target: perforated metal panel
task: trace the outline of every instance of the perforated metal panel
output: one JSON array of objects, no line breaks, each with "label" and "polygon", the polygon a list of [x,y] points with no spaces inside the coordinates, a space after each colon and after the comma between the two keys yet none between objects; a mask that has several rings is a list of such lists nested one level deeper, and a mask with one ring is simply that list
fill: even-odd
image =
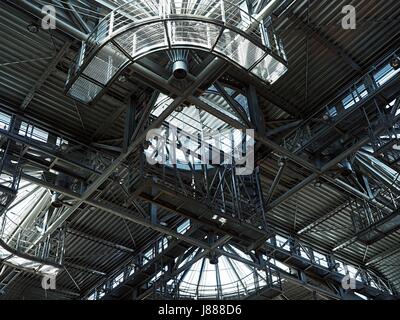
[{"label": "perforated metal panel", "polygon": [[171,33],[171,41],[173,45],[190,45],[203,47],[210,50],[214,45],[217,39],[221,29],[221,27],[209,23],[194,21],[189,21],[184,20],[180,21],[174,21],[170,24],[171,28],[170,35]]},{"label": "perforated metal panel", "polygon": [[215,51],[216,51],[226,56],[238,64],[248,70],[251,67],[265,55],[265,51],[248,40],[242,36],[230,30],[226,29],[223,33],[221,37],[216,46]]},{"label": "perforated metal panel", "polygon": [[133,30],[131,30],[119,36],[115,39],[116,43],[122,47],[126,52],[132,56],[132,60],[144,54],[153,50],[158,49],[167,48],[168,44],[164,27],[163,23],[158,22],[150,25],[146,25]]},{"label": "perforated metal panel", "polygon": [[88,103],[94,100],[101,91],[102,89],[103,88],[93,83],[88,80],[81,77],[79,77],[73,84],[68,92],[69,95],[74,98],[84,103]]},{"label": "perforated metal panel", "polygon": [[258,64],[258,65],[254,67],[251,72],[258,77],[267,81],[271,83],[272,84],[276,82],[279,78],[287,72],[288,68],[270,55],[266,57]]},{"label": "perforated metal panel", "polygon": [[[109,43],[100,50],[97,54],[90,62],[83,72],[86,76],[99,82],[105,85],[111,80],[120,69],[129,59],[123,54],[111,43]],[[110,54],[111,51],[114,54]]]},{"label": "perforated metal panel", "polygon": [[[89,102],[94,99],[93,92],[101,93],[97,85],[109,86],[117,73],[128,64],[128,60],[135,61],[146,55],[156,51],[186,47],[191,49],[196,48],[216,54],[230,61],[249,72],[253,69],[252,74],[266,82],[273,83],[287,71],[285,64],[285,54],[275,34],[269,30],[261,35],[261,31],[264,27],[261,23],[248,14],[243,5],[238,6],[237,2],[231,2],[223,0],[161,0],[143,1],[135,0],[127,3],[112,12],[102,20],[90,36],[71,72],[67,86],[68,93],[79,100]],[[93,79],[94,87],[80,79],[82,73],[86,78]],[[113,45],[111,41],[117,44],[118,48]],[[79,80],[78,84],[73,83]]]},{"label": "perforated metal panel", "polygon": [[227,25],[230,25],[247,32],[247,33],[259,36],[258,28],[253,29],[249,28],[252,23],[259,24],[251,16],[235,3],[227,1],[225,1],[223,7],[223,11],[224,15],[223,17]]}]

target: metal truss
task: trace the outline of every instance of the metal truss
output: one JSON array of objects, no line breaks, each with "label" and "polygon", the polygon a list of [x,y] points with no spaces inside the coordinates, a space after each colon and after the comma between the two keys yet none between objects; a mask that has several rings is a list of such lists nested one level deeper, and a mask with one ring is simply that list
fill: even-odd
[{"label": "metal truss", "polygon": [[[399,119],[397,111],[399,93],[397,89],[399,80],[398,76],[393,76],[388,81],[377,83],[379,74],[376,70],[385,70],[388,66],[391,55],[389,55],[376,64],[373,72],[369,72],[359,80],[351,84],[346,90],[330,103],[325,106],[322,110],[300,124],[284,141],[284,147],[292,152],[284,154],[291,155],[291,159],[300,158],[313,162],[318,169],[312,174],[290,190],[271,202],[267,209],[272,209],[310,183],[322,176],[329,176],[329,171],[342,166],[342,162],[350,159],[357,151],[371,143],[376,146],[377,137],[385,136],[386,131],[394,129]],[[393,106],[388,105],[392,101],[396,101]]]},{"label": "metal truss", "polygon": [[[262,15],[254,17],[240,7],[228,1],[222,0],[217,1],[199,0],[195,3],[188,1],[179,2],[161,0],[148,2],[135,1],[130,1],[115,9],[108,15],[101,20],[83,45],[80,52],[76,57],[70,70],[66,91],[73,97],[85,103],[89,103],[96,100],[101,94],[118,76],[123,69],[147,55],[161,50],[190,49],[202,50],[227,60],[264,81],[272,84],[287,71],[287,62],[281,41],[278,41],[271,27],[265,28]],[[254,55],[245,57],[240,53],[244,50],[252,51]]]},{"label": "metal truss", "polygon": [[[253,267],[257,285],[250,290],[240,290],[236,293],[220,298],[239,299],[248,299],[259,298],[269,299],[282,295],[282,282],[286,281],[303,286],[328,298],[335,299],[357,299],[357,297],[344,291],[341,286],[345,274],[338,270],[338,265],[332,255],[325,261],[318,260],[310,247],[293,238],[289,238],[284,242],[279,242],[273,237],[250,258],[244,258],[228,245],[215,250],[218,256],[224,256]],[[88,292],[87,297],[94,299],[152,299],[156,298],[171,299],[189,298],[185,295],[181,297],[178,287],[183,276],[192,265],[207,255],[208,251],[199,251],[195,254],[196,248],[181,246],[175,242],[169,243],[168,240],[160,239],[152,246],[147,247],[145,251],[136,255],[135,259],[129,261],[127,265],[107,280]],[[392,290],[389,284],[374,274],[359,268],[356,275],[357,279],[354,291],[373,299],[393,299]],[[266,272],[264,282],[260,281],[257,269]],[[196,227],[192,227],[186,231],[193,234],[199,231]],[[188,257],[192,257],[184,265],[180,266]],[[280,265],[274,261],[281,261]]]}]

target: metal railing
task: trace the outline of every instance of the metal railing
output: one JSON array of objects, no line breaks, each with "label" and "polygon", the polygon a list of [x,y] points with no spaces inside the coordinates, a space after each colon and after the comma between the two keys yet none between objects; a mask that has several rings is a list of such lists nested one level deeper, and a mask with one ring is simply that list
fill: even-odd
[{"label": "metal railing", "polygon": [[[21,143],[28,147],[31,151],[34,150],[33,155],[37,157],[56,159],[62,163],[72,165],[75,169],[79,169],[86,174],[94,173],[100,175],[104,169],[108,167],[114,159],[114,156],[78,142],[63,135],[41,127],[34,123],[24,118],[17,115],[0,112],[0,135],[11,140]],[[81,150],[85,150],[86,154],[86,158],[91,160],[82,161],[82,154]],[[28,149],[27,153],[31,152]]]},{"label": "metal railing", "polygon": [[[344,276],[348,275],[367,286],[374,288],[380,291],[391,295],[395,293],[395,291],[390,283],[370,270],[358,265],[354,265],[346,264],[339,260],[332,254],[326,254],[315,250],[311,247],[299,241],[298,239],[290,237],[287,238],[283,237],[278,238],[272,238],[266,243],[268,247],[272,248],[275,250],[279,249],[298,257],[312,264],[320,266],[330,272],[333,272]],[[338,266],[343,266],[341,271]],[[353,274],[349,271],[353,268]]]},{"label": "metal railing", "polygon": [[352,83],[344,90],[328,103],[327,103],[323,109],[315,113],[306,120],[297,128],[292,133],[284,142],[286,148],[298,154],[308,148],[315,149],[321,148],[319,141],[336,126],[347,121],[351,115],[360,110],[364,115],[361,120],[353,125],[352,130],[357,128],[360,123],[364,123],[368,126],[378,118],[384,116],[381,111],[382,107],[379,107],[375,102],[375,110],[368,112],[362,109],[366,102],[373,99],[386,88],[392,85],[399,76],[399,71],[394,70],[388,63],[393,55],[393,53],[377,63],[361,77]]}]

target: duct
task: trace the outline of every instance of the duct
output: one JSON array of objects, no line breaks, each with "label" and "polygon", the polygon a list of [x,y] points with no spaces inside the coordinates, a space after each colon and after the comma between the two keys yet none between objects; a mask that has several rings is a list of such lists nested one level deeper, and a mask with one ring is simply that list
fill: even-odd
[{"label": "duct", "polygon": [[179,50],[174,50],[167,52],[168,56],[169,56],[170,62],[172,65],[172,73],[176,79],[181,80],[186,78],[189,72],[188,57],[189,51],[187,50],[183,50],[177,49]]}]

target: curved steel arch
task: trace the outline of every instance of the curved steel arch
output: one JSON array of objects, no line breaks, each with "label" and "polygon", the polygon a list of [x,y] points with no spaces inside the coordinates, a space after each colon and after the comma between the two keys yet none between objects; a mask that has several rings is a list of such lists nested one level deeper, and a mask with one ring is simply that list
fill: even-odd
[{"label": "curved steel arch", "polygon": [[272,84],[282,76],[287,70],[287,60],[281,44],[272,30],[265,29],[263,23],[255,19],[236,5],[226,0],[198,0],[196,6],[189,8],[192,3],[187,0],[154,0],[150,1],[132,0],[113,11],[101,21],[83,45],[80,52],[76,57],[70,69],[66,90],[70,96],[85,103],[92,102],[106,87],[110,86],[122,71],[130,64],[152,53],[159,51],[177,49],[190,49],[201,50],[220,57],[245,70],[262,81]]}]

